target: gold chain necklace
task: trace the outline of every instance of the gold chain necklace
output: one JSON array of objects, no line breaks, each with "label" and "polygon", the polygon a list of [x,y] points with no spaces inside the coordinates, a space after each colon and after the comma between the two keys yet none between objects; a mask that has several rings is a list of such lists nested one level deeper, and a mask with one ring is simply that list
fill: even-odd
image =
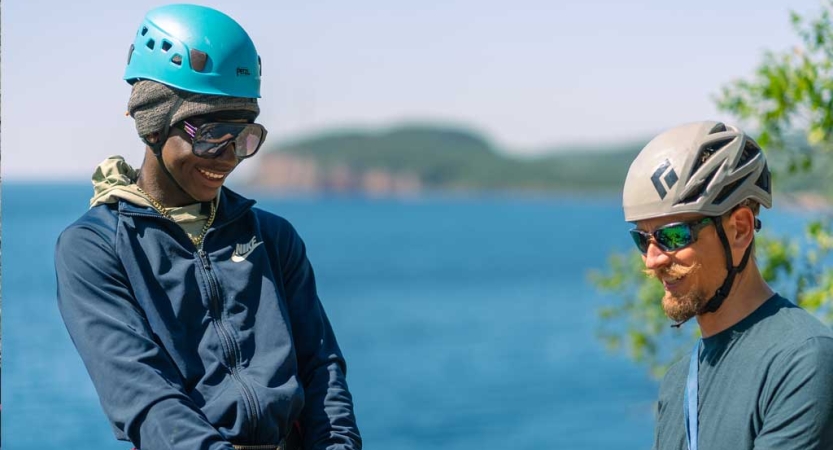
[{"label": "gold chain necklace", "polygon": [[[193,236],[189,236],[194,245],[199,248],[208,230],[213,223],[216,211],[213,200],[210,203],[210,214],[199,235],[195,237]],[[161,215],[170,220],[176,222],[170,214],[167,209],[163,207],[161,203],[142,189],[136,185],[136,189],[142,194]]]}]

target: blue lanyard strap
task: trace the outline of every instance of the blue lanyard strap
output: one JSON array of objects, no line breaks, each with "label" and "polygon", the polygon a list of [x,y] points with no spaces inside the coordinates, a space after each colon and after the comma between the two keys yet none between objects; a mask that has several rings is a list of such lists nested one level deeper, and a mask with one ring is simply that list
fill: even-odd
[{"label": "blue lanyard strap", "polygon": [[698,378],[699,374],[699,352],[703,339],[699,339],[691,354],[689,370],[686,385],[684,405],[683,404],[686,429],[686,436],[689,450],[697,450],[698,446],[698,388],[699,382]]}]

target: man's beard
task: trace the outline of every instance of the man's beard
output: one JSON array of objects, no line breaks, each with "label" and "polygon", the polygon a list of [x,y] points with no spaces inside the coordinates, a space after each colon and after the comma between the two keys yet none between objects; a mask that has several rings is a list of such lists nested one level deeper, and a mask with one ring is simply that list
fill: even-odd
[{"label": "man's beard", "polygon": [[[692,287],[690,291],[680,295],[676,295],[666,291],[662,301],[662,307],[667,317],[676,322],[683,322],[688,320],[697,315],[708,300],[705,291],[699,288]],[[644,273],[650,277],[659,279],[678,278],[692,274],[701,268],[701,264],[696,264],[690,267],[685,267],[678,264],[672,264],[669,266],[654,270],[650,269],[644,270]]]}]

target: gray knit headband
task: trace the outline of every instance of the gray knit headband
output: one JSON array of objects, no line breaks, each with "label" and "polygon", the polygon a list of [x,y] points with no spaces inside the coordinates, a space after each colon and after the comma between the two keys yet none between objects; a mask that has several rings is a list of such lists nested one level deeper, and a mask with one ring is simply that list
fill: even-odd
[{"label": "gray knit headband", "polygon": [[256,99],[252,98],[233,97],[193,93],[174,88],[154,81],[142,80],[134,83],[128,104],[128,112],[134,118],[137,131],[140,137],[144,138],[154,132],[163,133],[172,125],[184,119],[195,116],[220,112],[224,112],[223,117],[230,119],[238,119],[253,120],[258,116],[260,111]]}]

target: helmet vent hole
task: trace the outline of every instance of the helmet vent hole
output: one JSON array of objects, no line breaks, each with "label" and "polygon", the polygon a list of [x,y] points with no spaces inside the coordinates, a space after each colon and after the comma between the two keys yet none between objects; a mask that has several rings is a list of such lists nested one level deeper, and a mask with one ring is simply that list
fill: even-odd
[{"label": "helmet vent hole", "polygon": [[751,140],[746,140],[741,158],[739,165],[745,163],[757,155],[761,152],[760,148]]},{"label": "helmet vent hole", "polygon": [[734,193],[737,188],[742,185],[745,181],[752,174],[747,174],[747,175],[724,187],[714,200],[712,204],[719,205]]},{"label": "helmet vent hole", "polygon": [[135,49],[134,44],[131,44],[129,50],[128,54],[127,63],[129,65],[131,61],[134,50]]},{"label": "helmet vent hole", "polygon": [[771,177],[770,173],[766,164],[765,164],[762,172],[755,184],[760,188],[766,192],[771,194]]},{"label": "helmet vent hole", "polygon": [[166,52],[171,49],[172,45],[169,41],[163,39],[161,48],[163,52]]},{"label": "helmet vent hole", "polygon": [[258,56],[258,75],[261,76],[262,76],[262,67],[261,58],[262,57]]},{"label": "helmet vent hole", "polygon": [[711,182],[716,172],[712,172],[705,178],[703,182],[680,202],[681,204],[693,203],[697,202],[702,196],[706,188]]},{"label": "helmet vent hole", "polygon": [[712,128],[708,134],[713,134],[727,131],[727,129],[726,125],[722,123],[718,123]]},{"label": "helmet vent hole", "polygon": [[205,68],[207,59],[207,54],[204,52],[195,49],[191,49],[190,54],[190,64],[192,69],[198,72],[202,72]]},{"label": "helmet vent hole", "polygon": [[141,36],[145,36],[147,34],[148,30],[148,28],[146,27],[142,27],[141,32],[140,31]]},{"label": "helmet vent hole", "polygon": [[721,139],[707,144],[703,146],[700,150],[698,157],[694,162],[694,165],[691,171],[692,175],[715,153],[733,140],[735,138],[729,138],[727,139]]},{"label": "helmet vent hole", "polygon": [[153,39],[149,39],[146,43],[147,48],[148,48],[151,50],[153,50],[155,46],[155,42]]},{"label": "helmet vent hole", "polygon": [[182,57],[180,54],[176,54],[172,56],[171,61],[174,64],[178,66],[181,66],[182,64]]}]

